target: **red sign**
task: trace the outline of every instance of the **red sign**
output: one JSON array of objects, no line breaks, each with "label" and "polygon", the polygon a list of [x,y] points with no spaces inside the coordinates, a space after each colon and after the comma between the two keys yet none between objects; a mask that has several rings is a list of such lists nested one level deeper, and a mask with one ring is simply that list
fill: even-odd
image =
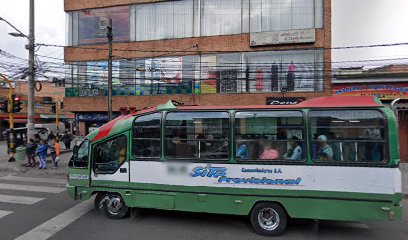
[{"label": "red sign", "polygon": [[391,100],[397,98],[408,99],[408,83],[392,83],[388,84],[380,83],[362,84],[357,83],[353,84],[332,84],[332,95],[353,96],[374,96],[379,98],[383,100]]}]

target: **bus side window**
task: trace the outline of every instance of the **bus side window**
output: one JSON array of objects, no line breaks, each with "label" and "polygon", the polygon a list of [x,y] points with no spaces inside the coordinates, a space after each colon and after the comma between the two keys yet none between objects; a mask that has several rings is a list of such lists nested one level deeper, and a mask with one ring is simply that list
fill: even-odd
[{"label": "bus side window", "polygon": [[[312,156],[314,160],[331,161],[350,163],[357,162],[369,162],[373,163],[386,162],[387,155],[385,153],[386,147],[385,128],[386,128],[383,114],[377,110],[343,110],[339,109],[337,110],[320,110],[311,111],[311,126],[312,136],[316,136],[312,140]],[[332,157],[325,158],[320,154],[323,150],[327,153],[332,153]]]},{"label": "bus side window", "polygon": [[136,118],[133,125],[133,156],[137,158],[152,158],[156,159],[161,157],[161,113],[153,113]]},{"label": "bus side window", "polygon": [[[301,161],[305,160],[306,154],[304,134],[304,129],[303,112],[296,110],[292,111],[272,110],[266,111],[240,111],[235,114],[235,138],[236,154],[235,156],[238,161],[243,161],[247,160],[254,161],[260,160],[265,161],[273,160],[288,161]],[[244,157],[242,157],[242,152],[245,152]]]},{"label": "bus side window", "polygon": [[119,167],[125,162],[126,158],[126,150],[127,140],[126,136],[120,136],[120,137],[98,144],[94,149],[94,173],[112,173],[116,172]]}]

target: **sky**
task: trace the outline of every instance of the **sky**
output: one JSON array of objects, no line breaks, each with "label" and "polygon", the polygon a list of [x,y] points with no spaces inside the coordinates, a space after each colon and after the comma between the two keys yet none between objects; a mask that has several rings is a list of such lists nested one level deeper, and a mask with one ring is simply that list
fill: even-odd
[{"label": "sky", "polygon": [[[332,0],[332,43],[334,47],[408,42],[408,29],[407,25],[408,21],[408,0]],[[36,13],[35,26],[36,30],[35,34],[37,43],[43,43],[65,45],[65,13],[63,10],[63,0],[36,0],[35,15]],[[333,50],[332,61],[339,66],[378,64],[376,61],[362,63],[356,62],[347,62],[361,60],[399,58],[408,57],[408,46],[402,46],[398,47],[391,47],[371,48],[344,50]],[[0,16],[6,19],[23,32],[28,34],[29,14],[29,0],[13,0],[3,4],[0,9]],[[19,57],[23,58],[27,58],[28,54],[24,47],[27,41],[23,38],[15,38],[6,33],[14,31],[8,25],[0,20],[0,49]],[[59,58],[63,58],[63,48],[55,48],[41,47],[38,54]]]}]

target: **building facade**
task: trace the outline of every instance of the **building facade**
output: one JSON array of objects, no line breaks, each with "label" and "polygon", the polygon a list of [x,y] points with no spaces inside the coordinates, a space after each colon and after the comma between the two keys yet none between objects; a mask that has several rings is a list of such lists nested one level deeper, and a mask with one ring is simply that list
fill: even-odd
[{"label": "building facade", "polygon": [[309,98],[331,94],[331,0],[189,0],[173,1],[131,0],[87,1],[65,0],[65,10],[67,14],[67,44],[65,48],[66,80],[65,107],[75,113],[81,134],[87,134],[90,129],[106,122],[107,101],[108,49],[106,34],[107,21],[112,18],[113,30],[113,110],[118,111],[120,107],[134,107],[138,109],[159,104],[171,99],[177,100],[187,104],[210,105],[266,104],[268,98],[280,97]]},{"label": "building facade", "polygon": [[366,70],[362,67],[339,69],[333,70],[334,74],[332,90],[332,95],[351,96],[365,96],[369,95],[377,97],[386,105],[391,106],[391,102],[396,99],[399,99],[394,106],[398,117],[399,131],[400,157],[402,162],[408,162],[408,135],[406,134],[408,131],[408,65],[388,65],[386,66]]}]

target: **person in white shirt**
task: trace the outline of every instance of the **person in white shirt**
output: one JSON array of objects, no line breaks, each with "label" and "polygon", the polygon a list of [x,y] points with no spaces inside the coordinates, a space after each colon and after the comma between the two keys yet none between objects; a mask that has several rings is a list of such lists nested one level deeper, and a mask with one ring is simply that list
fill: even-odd
[{"label": "person in white shirt", "polygon": [[328,144],[328,140],[326,136],[324,135],[320,135],[319,137],[318,135],[319,150],[318,154],[319,160],[327,160],[332,161],[333,159],[333,151],[332,147]]},{"label": "person in white shirt", "polygon": [[302,160],[302,149],[299,143],[299,138],[295,136],[294,135],[291,139],[293,140],[288,143],[292,146],[291,147],[284,155],[284,158],[287,160]]}]

